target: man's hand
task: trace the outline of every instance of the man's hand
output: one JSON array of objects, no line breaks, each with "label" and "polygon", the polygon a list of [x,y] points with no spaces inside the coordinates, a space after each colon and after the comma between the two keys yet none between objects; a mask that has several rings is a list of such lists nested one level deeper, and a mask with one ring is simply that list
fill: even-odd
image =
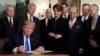
[{"label": "man's hand", "polygon": [[55,37],[55,39],[59,39],[63,36],[60,34],[56,34]]},{"label": "man's hand", "polygon": [[51,37],[55,37],[55,33],[51,32],[47,34]]},{"label": "man's hand", "polygon": [[79,48],[79,54],[82,54],[83,53],[83,49],[81,48]]},{"label": "man's hand", "polygon": [[90,40],[90,43],[92,47],[97,48],[98,46],[97,42],[94,40]]},{"label": "man's hand", "polygon": [[34,51],[39,52],[43,52],[44,50],[45,52],[44,47],[40,46],[39,47],[34,50]]},{"label": "man's hand", "polygon": [[17,52],[25,52],[25,49],[23,45],[19,46],[17,50],[19,51]]}]

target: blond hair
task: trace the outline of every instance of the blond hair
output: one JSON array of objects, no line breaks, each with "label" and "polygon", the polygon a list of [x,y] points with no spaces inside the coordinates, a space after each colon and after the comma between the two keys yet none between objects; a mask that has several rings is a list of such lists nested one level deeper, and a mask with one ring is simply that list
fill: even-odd
[{"label": "blond hair", "polygon": [[35,22],[34,21],[26,20],[25,20],[23,24],[23,27],[27,25],[32,25],[30,26],[35,27]]}]

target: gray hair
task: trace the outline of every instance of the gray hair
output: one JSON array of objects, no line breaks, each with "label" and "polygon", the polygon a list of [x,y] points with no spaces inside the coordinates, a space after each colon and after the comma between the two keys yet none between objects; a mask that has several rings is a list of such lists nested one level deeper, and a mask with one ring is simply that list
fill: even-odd
[{"label": "gray hair", "polygon": [[75,6],[73,6],[69,8],[69,10],[73,8],[76,8],[76,12],[78,12],[78,8]]},{"label": "gray hair", "polygon": [[11,7],[15,9],[16,8],[12,5],[8,5],[6,9],[6,12],[10,6]]},{"label": "gray hair", "polygon": [[92,4],[91,6],[97,10],[98,12],[99,10],[99,6],[96,4]]},{"label": "gray hair", "polygon": [[47,8],[46,11],[49,10],[52,12],[52,9],[51,8]]},{"label": "gray hair", "polygon": [[35,7],[37,6],[33,3],[29,4],[28,7],[29,9],[31,6],[35,6]]}]

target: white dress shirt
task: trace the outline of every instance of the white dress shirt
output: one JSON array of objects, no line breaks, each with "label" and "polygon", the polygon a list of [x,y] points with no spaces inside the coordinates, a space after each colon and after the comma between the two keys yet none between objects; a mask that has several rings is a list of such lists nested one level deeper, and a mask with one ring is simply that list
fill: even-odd
[{"label": "white dress shirt", "polygon": [[72,19],[74,20],[69,20],[69,27],[71,23],[72,27],[74,25],[77,18]]},{"label": "white dress shirt", "polygon": [[84,20],[88,20],[89,16],[82,16],[81,21],[84,22]]},{"label": "white dress shirt", "polygon": [[[68,13],[64,14],[63,13],[63,18],[69,18],[68,17]],[[65,16],[66,16],[67,17],[65,17]]]},{"label": "white dress shirt", "polygon": [[46,27],[48,24],[48,19],[46,17],[45,21]]},{"label": "white dress shirt", "polygon": [[[33,16],[31,16],[28,12],[27,14],[28,20],[32,19],[31,20],[33,21]],[[30,17],[31,17],[31,18],[30,19]]]},{"label": "white dress shirt", "polygon": [[[28,38],[29,50],[30,52],[31,50],[31,46],[30,39],[30,35]],[[14,52],[16,52],[14,53],[18,52],[18,47],[16,47],[11,51]],[[26,35],[23,34],[24,38],[23,37],[24,43],[24,47],[25,47]]]},{"label": "white dress shirt", "polygon": [[10,24],[10,18],[11,18],[12,26],[13,24],[13,17],[12,17],[7,16],[8,21]]},{"label": "white dress shirt", "polygon": [[[28,41],[29,47],[29,51],[31,51],[31,47],[30,40],[30,36],[28,36]],[[25,48],[26,37],[27,36],[23,34],[24,36],[24,46]]]}]

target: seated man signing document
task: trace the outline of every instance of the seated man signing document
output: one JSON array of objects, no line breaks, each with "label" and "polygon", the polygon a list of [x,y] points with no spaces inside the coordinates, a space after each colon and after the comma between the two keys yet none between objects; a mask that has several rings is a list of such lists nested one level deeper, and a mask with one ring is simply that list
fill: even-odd
[{"label": "seated man signing document", "polygon": [[6,43],[4,44],[3,48],[5,51],[12,52],[23,52],[30,51],[43,52],[44,50],[44,48],[38,38],[35,34],[34,32],[35,24],[33,21],[30,21],[26,20],[23,24],[22,28],[22,32],[16,34],[11,36],[10,37]]}]

